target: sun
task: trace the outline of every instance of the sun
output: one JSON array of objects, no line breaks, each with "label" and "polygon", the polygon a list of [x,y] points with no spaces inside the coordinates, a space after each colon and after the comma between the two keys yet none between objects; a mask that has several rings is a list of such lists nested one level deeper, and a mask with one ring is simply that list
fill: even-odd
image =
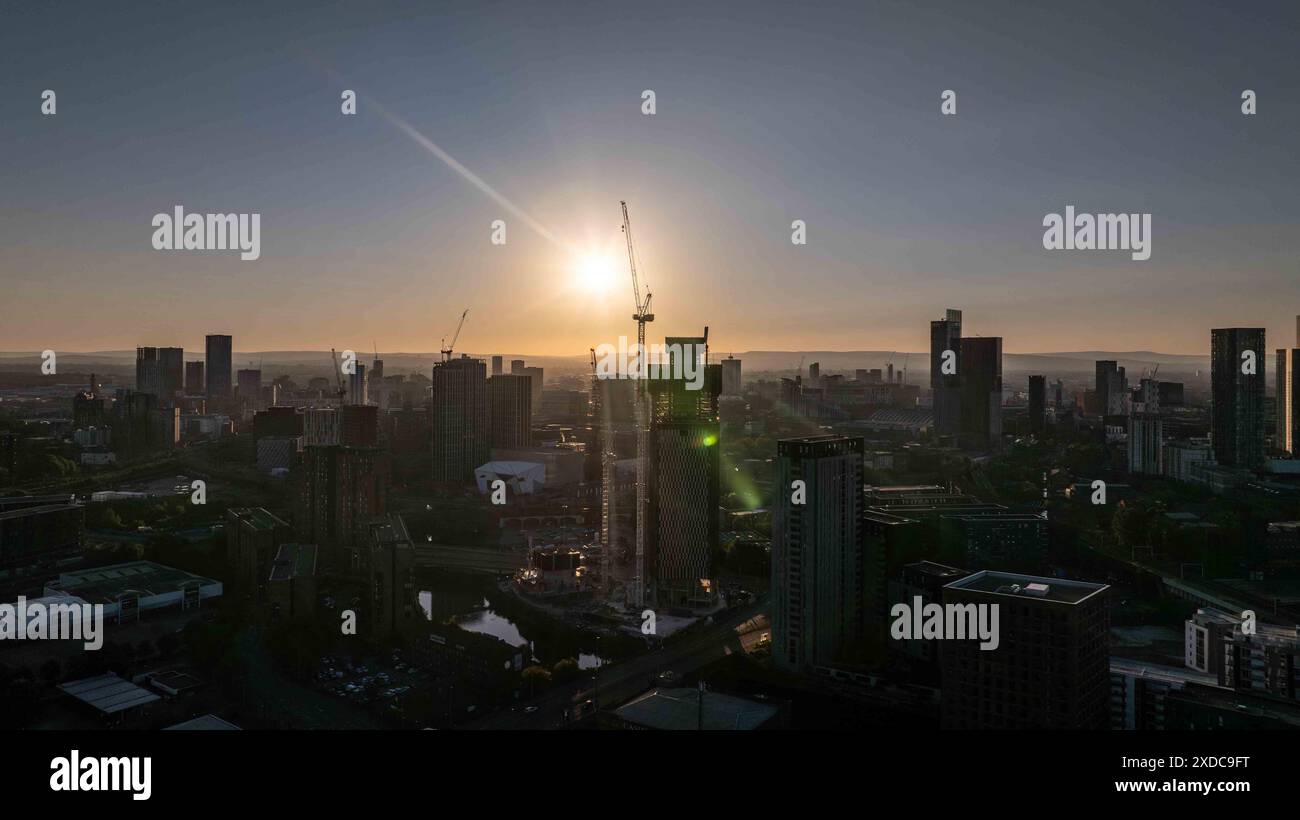
[{"label": "sun", "polygon": [[607,252],[589,251],[577,257],[574,266],[575,285],[583,291],[595,295],[604,295],[610,292],[618,280],[620,270],[613,255]]}]

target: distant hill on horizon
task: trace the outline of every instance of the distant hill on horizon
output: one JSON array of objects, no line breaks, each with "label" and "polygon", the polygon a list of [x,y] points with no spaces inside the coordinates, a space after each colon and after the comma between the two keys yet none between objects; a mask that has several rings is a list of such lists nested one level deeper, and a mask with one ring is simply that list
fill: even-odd
[{"label": "distant hill on horizon", "polygon": [[[1003,353],[1003,373],[1085,374],[1093,372],[1095,360],[1115,360],[1129,371],[1131,383],[1145,372],[1160,367],[1159,375],[1192,374],[1197,370],[1208,373],[1210,356],[1141,351],[1098,351],[1094,350],[1035,353]],[[906,367],[910,375],[928,374],[928,352],[867,350],[847,351],[815,350],[750,350],[731,354],[742,360],[745,373],[772,373],[791,374],[817,361],[823,372],[851,373],[857,369],[886,369],[891,360],[898,371]],[[235,351],[232,358],[235,370],[259,365],[274,375],[331,372],[330,351],[297,350],[269,351]],[[467,351],[472,357],[486,359],[493,355],[502,355],[507,373],[512,359],[523,359],[531,366],[543,366],[549,376],[586,372],[590,366],[590,354],[538,356],[514,353],[482,353]],[[80,352],[59,352],[60,368],[133,368],[135,349]],[[390,374],[429,370],[440,357],[438,352],[379,352]],[[40,365],[40,351],[0,351],[0,369],[11,370]],[[368,364],[374,356],[373,351],[357,350],[359,363]],[[186,350],[186,361],[203,360],[202,350]],[[727,357],[715,347],[712,351],[714,362]]]}]

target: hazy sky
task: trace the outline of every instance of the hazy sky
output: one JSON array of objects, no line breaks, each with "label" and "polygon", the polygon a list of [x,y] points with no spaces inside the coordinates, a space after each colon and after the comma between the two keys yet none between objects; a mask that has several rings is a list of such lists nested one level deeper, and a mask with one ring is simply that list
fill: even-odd
[{"label": "hazy sky", "polygon": [[[1270,347],[1291,343],[1300,296],[1300,11],[1296,2],[935,3],[649,2],[410,3],[0,2],[0,349],[98,350],[173,344],[199,351],[204,333],[233,333],[237,350],[327,348],[431,352],[471,307],[460,349],[570,354],[635,333],[618,201],[628,199],[645,277],[654,293],[653,338],[710,329],[715,349],[926,349],[929,322],[950,306],[964,309],[967,334],[1002,335],[1007,352],[1101,349],[1206,353],[1211,326],[1267,326]],[[153,251],[151,218],[180,204],[189,211],[261,213],[261,260],[243,263],[235,253]],[[1071,204],[1086,212],[1150,212],[1152,259],[1133,262],[1125,252],[1044,251],[1042,218]],[[548,240],[436,156],[413,133],[438,146],[548,232]],[[340,114],[342,89],[358,91],[358,115]],[[1258,93],[1258,115],[1240,114],[1242,89]],[[957,91],[957,116],[940,115],[942,90]],[[41,116],[42,90],[57,91],[57,115]],[[793,219],[807,221],[808,245],[790,243]],[[507,244],[490,244],[490,224],[506,219]],[[656,91],[656,115],[641,114],[643,89]]]}]

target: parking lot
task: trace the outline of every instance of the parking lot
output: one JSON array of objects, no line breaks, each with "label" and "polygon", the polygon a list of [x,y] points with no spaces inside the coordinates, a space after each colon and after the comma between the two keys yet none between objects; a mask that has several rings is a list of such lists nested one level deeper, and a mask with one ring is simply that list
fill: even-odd
[{"label": "parking lot", "polygon": [[360,705],[388,703],[389,708],[396,712],[399,700],[416,686],[429,682],[428,673],[410,666],[400,652],[396,651],[387,656],[380,655],[357,658],[330,655],[321,657],[315,677],[316,685],[326,692]]}]

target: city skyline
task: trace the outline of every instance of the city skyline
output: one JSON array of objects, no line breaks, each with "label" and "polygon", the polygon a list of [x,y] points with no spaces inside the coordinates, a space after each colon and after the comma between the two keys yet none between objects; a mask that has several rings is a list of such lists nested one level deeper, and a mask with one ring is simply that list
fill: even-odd
[{"label": "city skyline", "polygon": [[[0,257],[9,303],[0,349],[102,350],[190,342],[186,328],[216,326],[255,349],[329,349],[342,331],[390,350],[433,350],[466,305],[474,311],[460,343],[570,356],[629,331],[632,303],[616,203],[628,200],[647,282],[667,333],[710,324],[716,349],[924,349],[932,305],[959,304],[979,319],[970,332],[1006,338],[1008,352],[1078,349],[1203,352],[1209,327],[1259,326],[1276,335],[1292,326],[1296,234],[1293,168],[1297,80],[1284,5],[1263,4],[1246,13],[1160,4],[1124,11],[1123,35],[1095,23],[1093,11],[934,9],[830,7],[814,19],[790,19],[783,5],[748,5],[743,23],[721,10],[699,10],[651,25],[637,13],[590,3],[477,16],[456,7],[441,16],[401,3],[385,15],[336,8],[310,16],[259,9],[257,30],[233,32],[240,15],[213,15],[159,39],[128,10],[93,9],[70,22],[66,39],[17,38],[13,71],[0,78],[0,141],[17,161],[0,172],[9,199],[0,226]],[[236,253],[151,250],[152,216],[174,209],[262,214],[261,258],[245,262]],[[1152,214],[1152,257],[1044,250],[1043,217],[1066,210]],[[42,89],[59,92],[57,115],[40,114]],[[1258,93],[1258,115],[1242,116],[1242,89]],[[339,111],[344,88],[358,92],[356,116]],[[941,114],[941,92],[957,91],[956,115]],[[792,221],[806,222],[807,245],[791,244]],[[507,243],[491,245],[491,224],[505,220]],[[642,114],[642,91],[656,91],[656,114]],[[54,23],[33,9],[17,28]]]},{"label": "city skyline", "polygon": [[[577,751],[569,796],[611,779],[583,757],[620,731],[637,748],[720,732],[836,732],[887,741],[864,761],[892,798],[941,791],[968,806],[994,789],[1031,808],[1069,794],[1285,792],[1286,730],[1300,731],[1300,284],[1300,2],[831,0],[814,3],[451,0],[19,3],[0,10],[0,612],[0,727],[17,733],[14,795],[104,791],[154,803],[276,790],[302,806],[434,795],[427,757],[446,738],[510,751],[538,730]],[[395,765],[348,765],[361,732],[379,731]],[[656,754],[652,793],[668,795],[685,755]],[[856,785],[813,756],[779,774]],[[475,761],[497,783],[530,781],[520,763]],[[233,775],[206,763],[235,745],[245,764]]]}]

